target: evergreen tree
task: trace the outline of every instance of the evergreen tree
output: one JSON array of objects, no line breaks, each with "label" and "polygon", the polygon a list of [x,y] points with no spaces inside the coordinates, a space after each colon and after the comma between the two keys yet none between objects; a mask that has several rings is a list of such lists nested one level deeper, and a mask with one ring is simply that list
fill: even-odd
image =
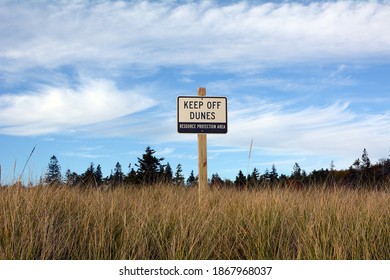
[{"label": "evergreen tree", "polygon": [[334,160],[332,160],[330,164],[330,171],[328,177],[329,175],[329,178],[326,178],[330,180],[332,185],[334,185],[335,181],[334,182],[335,178],[335,167]]},{"label": "evergreen tree", "polygon": [[112,180],[112,184],[115,186],[117,186],[123,184],[124,180],[124,173],[122,171],[121,163],[117,162],[114,169],[114,172]]},{"label": "evergreen tree", "polygon": [[275,164],[273,164],[269,176],[271,183],[277,182],[278,180],[278,174],[276,169]]},{"label": "evergreen tree", "polygon": [[165,165],[165,169],[164,167],[161,167],[162,173],[162,180],[164,184],[168,184],[172,183],[173,179],[173,172],[169,162]]},{"label": "evergreen tree", "polygon": [[333,172],[335,170],[335,166],[334,161],[333,159],[330,164],[330,171]]},{"label": "evergreen tree", "polygon": [[279,181],[279,185],[283,187],[286,187],[287,183],[288,185],[288,180],[289,180],[288,176],[284,174],[281,174],[278,179]]},{"label": "evergreen tree", "polygon": [[258,169],[256,168],[254,168],[251,174],[251,175],[248,176],[248,180],[247,180],[249,187],[254,188],[258,186],[259,176],[260,175]]},{"label": "evergreen tree", "polygon": [[211,180],[210,182],[210,186],[213,187],[222,187],[224,183],[224,182],[218,174],[219,173],[214,173],[216,174],[212,174]]},{"label": "evergreen tree", "polygon": [[229,179],[225,179],[223,183],[224,187],[226,188],[230,188],[234,187],[234,183],[233,181]]},{"label": "evergreen tree", "polygon": [[93,162],[91,162],[90,165],[85,172],[81,175],[81,179],[83,186],[88,187],[97,186],[97,183],[95,177],[95,170]]},{"label": "evergreen tree", "polygon": [[364,170],[369,169],[371,166],[371,162],[368,156],[367,150],[364,147],[363,153],[361,159],[361,168]]},{"label": "evergreen tree", "polygon": [[308,175],[307,177],[307,172],[304,170],[302,170],[301,182],[306,183],[307,179]]},{"label": "evergreen tree", "polygon": [[165,179],[165,169],[166,165],[161,165],[158,170],[157,172],[156,181],[156,182],[161,183],[167,183]]},{"label": "evergreen tree", "polygon": [[65,180],[66,184],[71,185],[72,185],[71,180],[72,182],[71,177],[71,173],[70,169],[67,169],[66,173],[65,174]]},{"label": "evergreen tree", "polygon": [[389,176],[390,174],[390,158],[387,159],[385,158],[381,159],[380,158],[379,165],[380,167],[381,165],[381,171],[382,177]]},{"label": "evergreen tree", "polygon": [[191,187],[197,184],[197,177],[194,176],[194,172],[192,169],[191,172],[186,182],[187,184],[187,186]]},{"label": "evergreen tree", "polygon": [[368,156],[367,150],[364,147],[363,153],[361,159],[361,178],[359,178],[365,182],[369,182],[372,183],[375,179],[375,173],[371,168],[371,162]]},{"label": "evergreen tree", "polygon": [[76,172],[72,172],[70,171],[72,170],[68,169],[65,176],[66,184],[69,186],[76,186],[78,184],[79,180],[79,176]]},{"label": "evergreen tree", "polygon": [[302,171],[298,163],[296,161],[293,167],[292,177],[291,175],[291,177],[295,179],[301,179],[302,175],[301,171],[302,173]]},{"label": "evergreen tree", "polygon": [[175,176],[173,180],[175,185],[179,186],[183,186],[184,184],[184,176],[182,175],[182,171],[181,164],[178,164],[176,168]]},{"label": "evergreen tree", "polygon": [[102,173],[100,164],[97,165],[99,166],[97,166],[95,171],[94,172],[94,176],[96,185],[99,186],[103,184],[103,175]]},{"label": "evergreen tree", "polygon": [[350,169],[359,170],[361,169],[361,163],[359,158],[357,159],[356,159],[350,168]]},{"label": "evergreen tree", "polygon": [[234,183],[236,187],[240,188],[244,188],[246,186],[247,182],[246,178],[242,171],[240,169],[239,172],[235,179]]},{"label": "evergreen tree", "polygon": [[138,158],[138,164],[135,165],[138,167],[137,174],[143,184],[153,184],[158,182],[160,175],[159,177],[160,172],[163,167],[161,163],[164,159],[165,158],[158,158],[154,156],[155,152],[155,151],[148,146],[145,151],[145,152],[142,156],[142,158]]},{"label": "evergreen tree", "polygon": [[134,169],[134,168],[131,167],[131,164],[129,164],[128,169],[129,167],[129,172],[125,179],[126,183],[127,183],[131,185],[135,185],[139,184],[139,179],[137,175],[137,173]]},{"label": "evergreen tree", "polygon": [[269,182],[270,180],[270,173],[268,169],[269,168],[266,168],[263,175],[262,174],[260,178],[263,183],[265,182]]},{"label": "evergreen tree", "polygon": [[61,182],[62,177],[61,174],[61,168],[56,157],[56,156],[53,155],[50,159],[50,160],[45,178],[45,182],[48,184],[60,184]]}]

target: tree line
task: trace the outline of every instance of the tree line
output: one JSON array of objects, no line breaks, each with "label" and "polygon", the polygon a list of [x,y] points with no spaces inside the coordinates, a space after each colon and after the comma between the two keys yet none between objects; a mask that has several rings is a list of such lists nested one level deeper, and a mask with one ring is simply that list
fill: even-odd
[{"label": "tree line", "polygon": [[[250,174],[245,175],[240,169],[234,181],[227,179],[223,179],[216,173],[212,174],[209,183],[210,187],[218,188],[227,187],[241,189],[253,189],[278,187],[303,188],[311,186],[322,186],[326,187],[341,186],[359,188],[381,188],[385,183],[390,181],[390,158],[383,158],[373,165],[369,158],[367,150],[364,149],[361,157],[355,160],[348,170],[336,170],[332,160],[329,169],[314,170],[309,173],[302,169],[298,163],[294,164],[293,169],[290,175],[283,174],[279,175],[275,165],[273,164],[270,170],[266,169],[262,175],[256,167]],[[121,164],[117,162],[114,169],[109,176],[103,177],[100,164],[95,167],[92,162],[84,173],[78,174],[68,169],[63,177],[61,173],[61,168],[57,158],[53,155],[50,159],[46,174],[41,180],[41,184],[58,185],[62,185],[86,187],[98,187],[105,186],[114,187],[122,185],[135,185],[172,184],[178,186],[185,186],[189,187],[197,185],[198,179],[193,170],[187,179],[183,176],[181,163],[177,165],[174,172],[169,163],[163,164],[164,158],[159,158],[154,155],[157,152],[148,146],[133,168],[129,163],[127,174],[123,170]]]},{"label": "tree line", "polygon": [[114,169],[109,176],[104,177],[100,165],[95,166],[92,162],[85,172],[81,174],[73,173],[69,168],[65,173],[64,178],[61,173],[61,167],[55,155],[52,156],[48,165],[47,172],[41,180],[42,184],[58,185],[65,184],[71,186],[93,187],[106,186],[113,187],[123,185],[151,185],[159,183],[172,184],[180,186],[191,186],[196,184],[196,179],[192,170],[190,177],[186,181],[182,173],[182,167],[179,163],[174,172],[169,162],[165,164],[161,163],[165,160],[163,157],[159,158],[154,155],[157,152],[148,146],[142,156],[137,158],[138,162],[133,168],[129,163],[129,170],[126,174],[122,168],[121,164],[117,162]]}]

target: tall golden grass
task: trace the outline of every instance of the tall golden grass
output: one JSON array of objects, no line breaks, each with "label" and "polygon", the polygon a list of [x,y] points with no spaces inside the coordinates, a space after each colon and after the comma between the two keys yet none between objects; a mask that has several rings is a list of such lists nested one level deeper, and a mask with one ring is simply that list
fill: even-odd
[{"label": "tall golden grass", "polygon": [[347,189],[325,190],[314,188],[305,190],[269,189],[257,191],[242,191],[223,189],[210,191],[203,204],[199,206],[196,188],[186,188],[158,185],[140,188],[124,187],[108,190],[59,187],[38,187],[26,188],[14,187],[0,188],[0,259],[102,259],[106,260],[123,259],[390,259],[390,193],[386,191],[361,191]]}]

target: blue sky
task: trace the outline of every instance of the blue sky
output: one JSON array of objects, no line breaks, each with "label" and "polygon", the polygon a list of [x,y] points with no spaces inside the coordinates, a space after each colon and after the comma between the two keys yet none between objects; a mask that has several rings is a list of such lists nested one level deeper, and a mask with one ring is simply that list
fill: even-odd
[{"label": "blue sky", "polygon": [[176,97],[180,95],[196,95],[198,87],[206,87],[208,96],[226,96],[228,100],[229,132],[225,135],[208,135],[208,174],[217,173],[223,178],[234,179],[239,170],[247,171],[249,146],[253,138],[253,148],[249,164],[249,172],[255,167],[261,172],[275,164],[279,173],[290,174],[295,161],[308,172],[315,169],[328,168],[332,159],[337,169],[348,168],[366,147],[372,162],[390,155],[390,1],[382,1],[107,1],[0,1],[0,159],[3,183],[15,180],[19,175],[32,149],[37,146],[24,174],[24,180],[38,180],[45,172],[51,155],[57,155],[63,174],[68,168],[79,173],[83,173],[91,162],[101,165],[104,175],[108,175],[119,160],[125,172],[129,163],[133,166],[148,144],[174,168],[181,162],[186,178],[192,169],[197,173],[197,136],[190,134],[177,134],[176,129]]}]

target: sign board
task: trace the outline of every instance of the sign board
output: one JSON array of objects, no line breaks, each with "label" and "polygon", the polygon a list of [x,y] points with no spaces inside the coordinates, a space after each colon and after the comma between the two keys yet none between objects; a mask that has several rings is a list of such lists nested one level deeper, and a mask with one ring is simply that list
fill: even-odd
[{"label": "sign board", "polygon": [[227,97],[195,96],[179,96],[177,99],[177,128],[179,133],[218,133],[227,133]]}]

